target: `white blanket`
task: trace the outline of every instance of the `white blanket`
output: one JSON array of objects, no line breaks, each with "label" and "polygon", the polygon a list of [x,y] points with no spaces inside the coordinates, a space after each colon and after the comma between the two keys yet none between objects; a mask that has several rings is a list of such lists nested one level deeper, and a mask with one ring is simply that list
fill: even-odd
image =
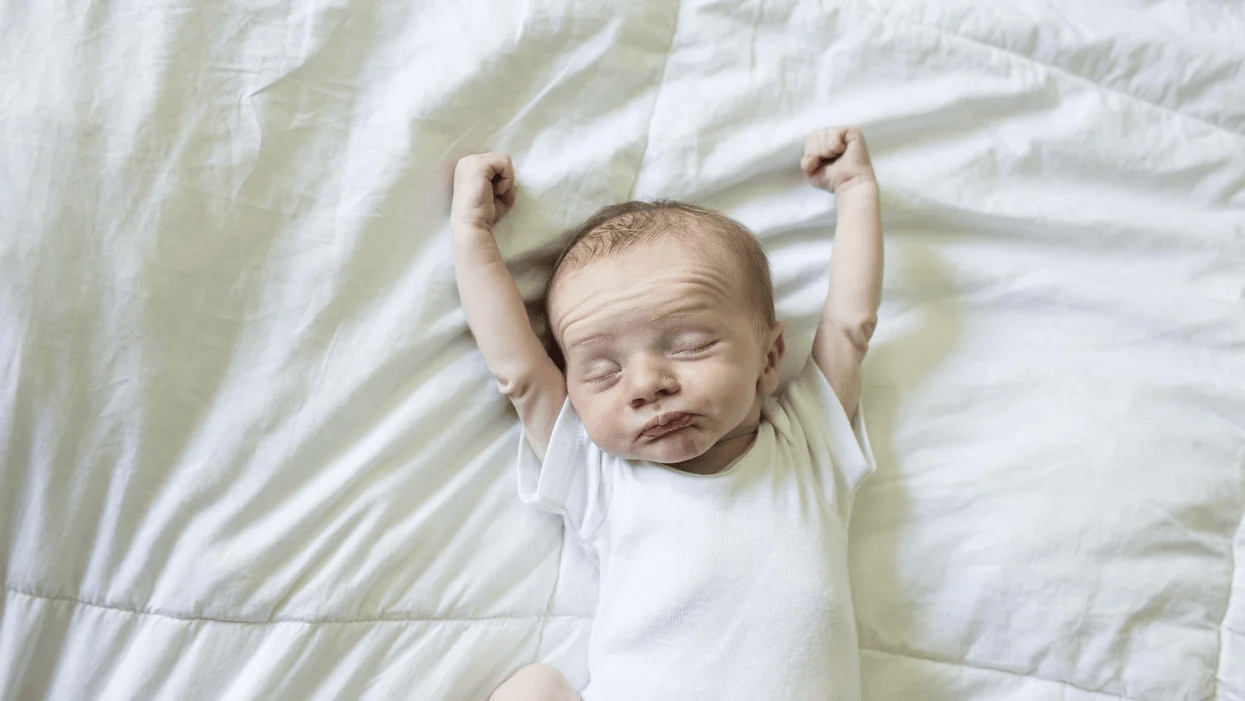
[{"label": "white blanket", "polygon": [[844,2],[294,0],[0,1],[0,574],[0,699],[398,699],[479,701],[521,664],[548,660],[581,685],[594,582],[553,519],[524,509],[515,495],[516,418],[487,373],[456,299],[447,221],[450,167],[459,156],[493,148],[514,156],[522,197],[498,235],[529,298],[539,295],[543,257],[562,231],[608,202],[668,196],[722,209],[756,230],[768,247],[793,361],[805,353],[826,282],[834,199],[801,183],[796,166],[805,134],[823,125],[856,124],[865,129],[884,194],[887,270],[879,330],[866,367],[864,405],[881,467],[858,495],[850,537],[866,700],[1245,700],[1245,27],[1240,8],[1207,0],[1097,3]]}]

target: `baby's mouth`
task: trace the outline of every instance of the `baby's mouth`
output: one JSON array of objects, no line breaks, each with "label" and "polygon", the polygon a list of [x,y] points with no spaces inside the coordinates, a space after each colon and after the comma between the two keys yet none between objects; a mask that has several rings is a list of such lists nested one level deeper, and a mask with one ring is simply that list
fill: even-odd
[{"label": "baby's mouth", "polygon": [[694,415],[684,412],[671,412],[659,416],[647,423],[639,436],[646,438],[657,438],[685,427],[691,423]]}]

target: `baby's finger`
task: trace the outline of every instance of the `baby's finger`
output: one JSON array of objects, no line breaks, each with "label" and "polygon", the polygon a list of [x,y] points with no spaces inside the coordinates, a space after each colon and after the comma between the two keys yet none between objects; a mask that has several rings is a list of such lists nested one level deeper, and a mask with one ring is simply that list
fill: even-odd
[{"label": "baby's finger", "polygon": [[841,155],[845,148],[841,129],[822,129],[810,135],[806,144],[806,154],[816,156],[822,159],[833,159]]},{"label": "baby's finger", "polygon": [[499,199],[508,206],[511,206],[516,202],[518,185],[512,181],[511,187],[499,194]]},{"label": "baby's finger", "polygon": [[811,177],[822,165],[822,159],[818,156],[814,154],[810,154],[806,153],[801,159],[801,169],[804,174]]},{"label": "baby's finger", "polygon": [[804,155],[805,159],[812,157],[820,158],[820,155],[824,147],[824,136],[821,129],[812,133],[807,137],[804,150]]},{"label": "baby's finger", "polygon": [[508,155],[497,153],[489,153],[486,158],[486,163],[488,170],[486,177],[492,182],[495,194],[499,195],[507,191],[514,183],[514,168]]},{"label": "baby's finger", "polygon": [[829,175],[825,169],[822,169],[809,177],[809,183],[815,187],[823,189],[829,189],[830,181]]},{"label": "baby's finger", "polygon": [[833,159],[837,158],[843,154],[847,148],[847,144],[845,138],[845,131],[841,129],[835,129],[826,134],[826,148],[824,152],[825,157]]}]

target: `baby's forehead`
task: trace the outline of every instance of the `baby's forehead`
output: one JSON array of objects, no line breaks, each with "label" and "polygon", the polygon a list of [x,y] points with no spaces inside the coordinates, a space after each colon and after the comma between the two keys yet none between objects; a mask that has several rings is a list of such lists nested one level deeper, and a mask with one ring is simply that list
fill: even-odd
[{"label": "baby's forehead", "polygon": [[[637,244],[622,250],[598,255],[577,264],[564,274],[564,278],[576,278],[576,282],[588,282],[589,286],[607,276],[611,279],[621,277],[619,292],[624,292],[628,286],[626,280],[640,281],[654,276],[676,278],[706,274],[727,279],[734,283],[744,282],[746,267],[734,258],[731,252],[716,235],[697,232],[687,232],[663,236]],[[571,294],[582,288],[583,284],[561,285]]]},{"label": "baby's forehead", "polygon": [[669,266],[694,267],[710,267],[742,271],[742,262],[728,238],[729,234],[718,231],[700,222],[690,221],[676,228],[672,227],[661,234],[626,247],[606,252],[598,252],[579,263],[576,268],[589,268],[595,263],[608,261],[614,264],[629,265],[642,268],[656,259]]},{"label": "baby's forehead", "polygon": [[[567,273],[561,283],[551,289],[550,312],[576,309],[573,316],[578,317],[591,307],[593,319],[605,323],[617,309],[634,310],[633,303],[642,303],[647,320],[650,316],[653,325],[663,325],[692,317],[727,316],[749,307],[745,266],[735,264],[724,250],[715,250],[707,237],[686,237],[669,236],[592,260]],[[648,291],[642,298],[635,298],[641,290]],[[629,302],[616,306],[612,300]]]},{"label": "baby's forehead", "polygon": [[[763,251],[754,235],[738,222],[714,212],[668,202],[674,206],[651,210],[628,211],[606,219],[584,224],[558,262],[547,289],[547,318],[559,342],[563,326],[591,310],[601,311],[602,303],[625,296],[648,282],[657,282],[659,288],[678,279],[716,280],[717,295],[725,314],[733,314],[737,307],[771,322],[773,317],[768,269]],[[601,313],[592,313],[593,319],[602,320]],[[694,285],[684,293],[695,294]]]}]

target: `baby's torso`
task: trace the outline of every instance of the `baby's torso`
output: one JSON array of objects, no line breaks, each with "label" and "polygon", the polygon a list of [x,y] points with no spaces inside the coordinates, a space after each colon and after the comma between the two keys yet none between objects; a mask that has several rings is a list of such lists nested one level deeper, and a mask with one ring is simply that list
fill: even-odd
[{"label": "baby's torso", "polygon": [[755,443],[735,465],[716,475],[700,476],[609,456],[593,444],[569,401],[564,404],[542,461],[521,438],[518,469],[520,499],[562,516],[569,531],[593,553],[600,567],[598,606],[589,645],[589,684],[582,694],[584,701],[712,700],[859,701],[859,659],[847,566],[847,524],[854,490],[875,467],[863,423],[852,424],[820,369],[810,359],[798,377],[776,396],[766,398]]},{"label": "baby's torso", "polygon": [[774,427],[763,422],[753,449],[732,470],[708,477],[682,474],[660,466],[642,463],[616,476],[610,510],[594,540],[601,564],[599,601],[589,652],[590,683],[584,701],[620,701],[656,698],[705,699],[857,699],[858,658],[847,568],[846,528],[815,469],[801,447],[775,436]]}]

